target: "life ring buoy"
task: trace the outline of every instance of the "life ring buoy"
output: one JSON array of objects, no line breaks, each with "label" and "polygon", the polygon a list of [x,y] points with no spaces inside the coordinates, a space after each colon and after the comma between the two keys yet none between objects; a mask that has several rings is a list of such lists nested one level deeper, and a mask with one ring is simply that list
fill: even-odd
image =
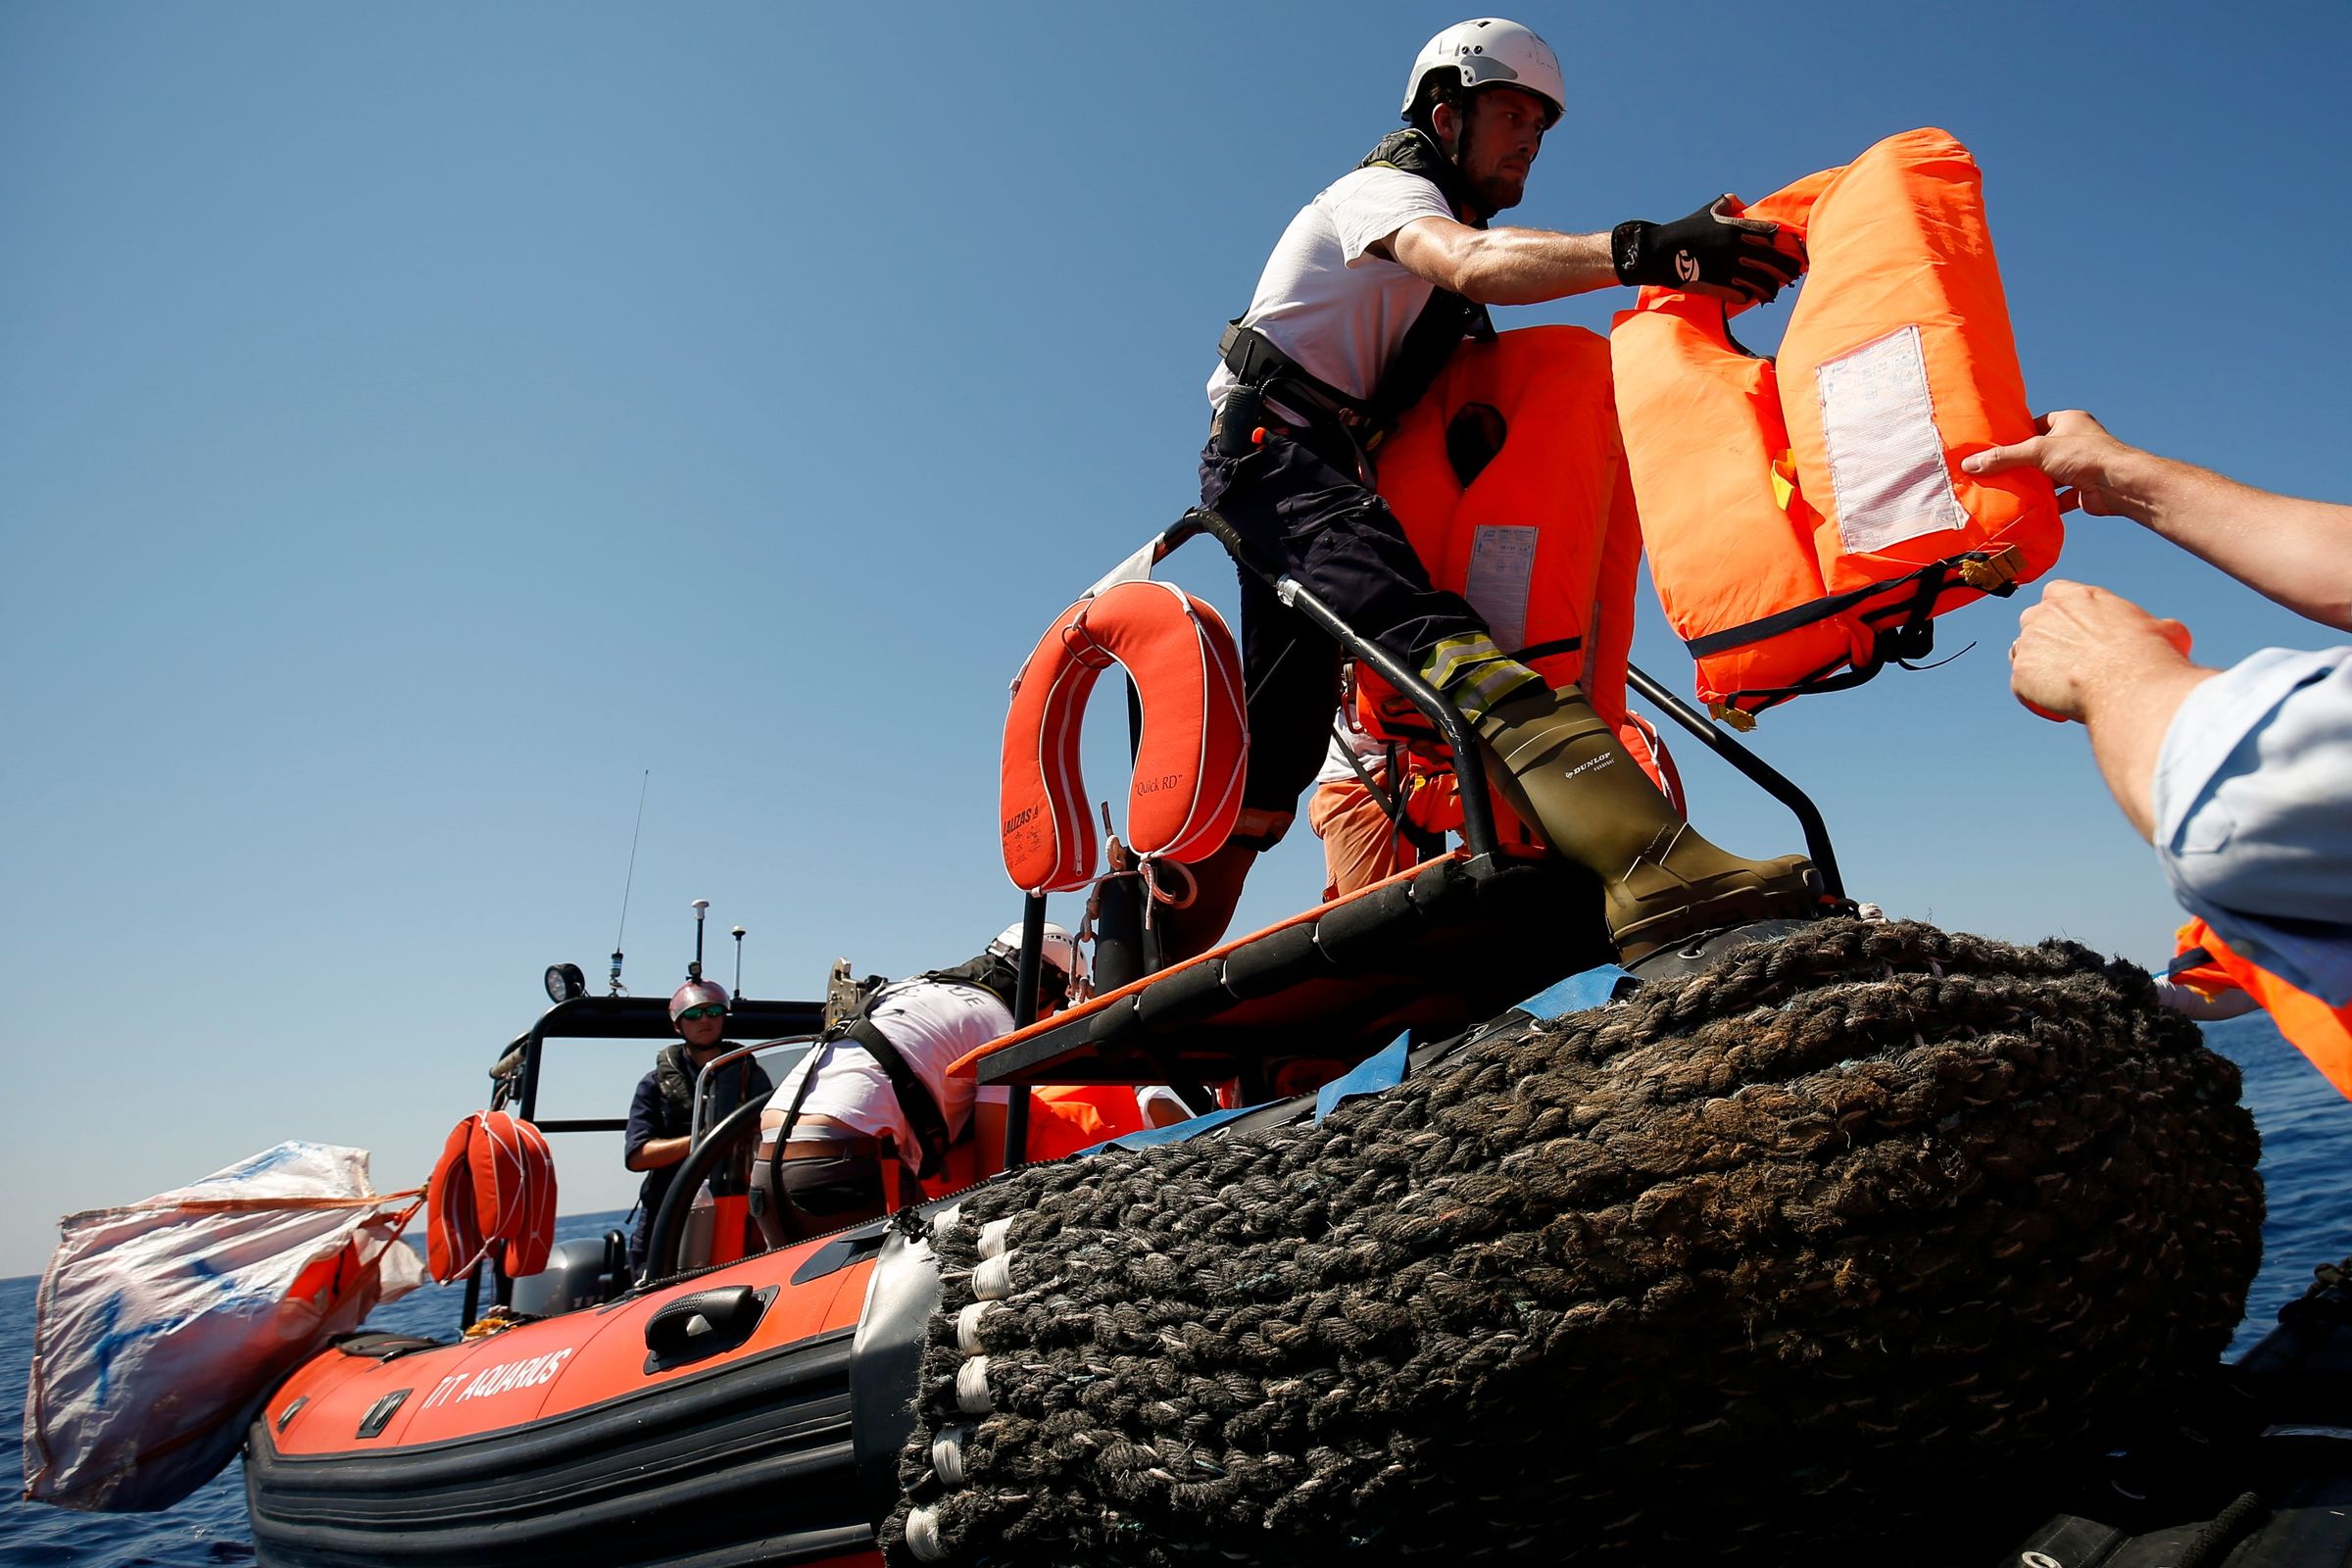
[{"label": "life ring buoy", "polygon": [[481,1111],[460,1120],[448,1139],[426,1189],[428,1271],[442,1284],[461,1278],[495,1249],[502,1249],[501,1267],[510,1278],[532,1276],[545,1268],[554,1241],[557,1188],[552,1152],[542,1133],[530,1122],[503,1111]]},{"label": "life ring buoy", "polygon": [[1086,703],[1098,677],[1115,662],[1136,685],[1143,717],[1129,792],[1126,845],[1139,856],[1190,862],[1222,847],[1239,813],[1248,743],[1239,652],[1215,608],[1168,583],[1131,580],[1081,600],[1057,616],[1016,676],[1005,726],[1001,774],[1001,824],[1005,867],[1013,883],[1030,893],[1075,890],[1091,882],[1101,847],[1081,771],[1079,738]]}]

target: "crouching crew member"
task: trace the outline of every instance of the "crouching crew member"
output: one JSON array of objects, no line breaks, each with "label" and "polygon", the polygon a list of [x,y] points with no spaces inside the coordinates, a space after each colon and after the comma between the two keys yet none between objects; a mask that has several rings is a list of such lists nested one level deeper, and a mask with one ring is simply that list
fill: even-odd
[{"label": "crouching crew member", "polygon": [[[1247,312],[1229,327],[1207,392],[1216,416],[1201,463],[1202,502],[1362,633],[1422,674],[1472,720],[1504,800],[1561,855],[1592,867],[1605,887],[1609,930],[1627,956],[1702,929],[1814,907],[1812,867],[1797,858],[1756,862],[1718,850],[1674,812],[1573,683],[1556,690],[1498,647],[1466,600],[1436,589],[1396,517],[1373,491],[1369,451],[1396,416],[1424,394],[1463,337],[1492,335],[1486,306],[1548,301],[1615,284],[1658,284],[1732,298],[1768,301],[1801,270],[1801,252],[1772,224],[1733,216],[1722,199],[1671,224],[1635,220],[1584,235],[1488,224],[1520,200],[1532,162],[1568,99],[1557,59],[1541,38],[1517,23],[1482,18],[1441,31],[1414,62],[1401,111],[1408,122],[1298,214],[1279,240]],[[1196,868],[1201,891],[1189,909],[1170,912],[1162,947],[1176,956],[1204,950],[1223,934],[1253,858],[1281,838],[1319,763],[1337,690],[1338,649],[1247,569],[1240,579],[1250,747],[1242,817],[1228,846]]]},{"label": "crouching crew member", "polygon": [[[949,1076],[953,1062],[1013,1030],[1020,934],[1016,924],[966,963],[884,986],[847,1023],[819,1040],[774,1090],[764,1116],[755,1167],[756,1209],[771,1246],[880,1217],[890,1204],[883,1164],[886,1152],[901,1164],[905,1190],[941,1169],[950,1147],[974,1137],[978,1095],[972,1078]],[[1050,923],[1045,929],[1035,1015],[1042,1018],[1083,993],[1087,978],[1083,956],[1069,931]]]}]

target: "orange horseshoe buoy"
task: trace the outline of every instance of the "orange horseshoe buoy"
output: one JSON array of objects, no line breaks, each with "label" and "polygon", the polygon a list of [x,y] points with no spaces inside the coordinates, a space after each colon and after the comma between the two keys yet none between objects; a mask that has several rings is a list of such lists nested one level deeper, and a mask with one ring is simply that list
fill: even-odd
[{"label": "orange horseshoe buoy", "polygon": [[453,1129],[428,1184],[427,1238],[428,1269],[436,1280],[446,1284],[468,1272],[495,1248],[503,1246],[502,1268],[511,1279],[543,1271],[553,1244],[557,1190],[552,1153],[542,1134],[532,1123],[500,1110],[469,1114]]},{"label": "orange horseshoe buoy", "polygon": [[1239,813],[1248,742],[1238,649],[1220,614],[1206,602],[1164,582],[1123,582],[1070,606],[1046,633],[1017,675],[1005,727],[1001,775],[1001,822],[1004,861],[1010,880],[1029,893],[1075,890],[1095,877],[1100,845],[1081,771],[1079,741],[1086,702],[1099,675],[1114,662],[1124,667],[1138,691],[1143,719],[1129,794],[1126,844],[1139,856],[1190,862],[1221,848]]}]

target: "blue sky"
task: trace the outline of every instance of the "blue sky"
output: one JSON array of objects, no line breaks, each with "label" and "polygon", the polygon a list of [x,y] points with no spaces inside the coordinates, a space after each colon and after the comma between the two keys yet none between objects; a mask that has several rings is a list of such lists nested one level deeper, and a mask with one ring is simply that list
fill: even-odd
[{"label": "blue sky", "polygon": [[[135,1199],[294,1135],[371,1148],[380,1186],[414,1184],[561,957],[600,974],[613,937],[640,776],[653,769],[626,941],[632,989],[665,993],[690,954],[689,899],[747,928],[750,989],[807,996],[836,954],[892,974],[960,959],[1018,912],[991,830],[1004,686],[1048,617],[1190,500],[1212,345],[1291,212],[1389,127],[1413,50],[1456,13],[1432,6],[899,7],[887,22],[801,6],[52,6],[0,4],[0,1018],[16,1113],[0,1274],[37,1268],[60,1211]],[[1572,231],[1681,215],[1723,189],[1756,196],[1899,129],[1938,123],[1978,153],[2034,401],[2093,409],[2121,434],[2272,488],[2344,499],[2346,413],[2350,12],[2342,6],[1541,6],[1518,15],[1559,47],[1575,96],[1515,218]],[[1828,810],[1851,888],[1898,912],[2025,941],[2057,932],[2147,961],[2165,955],[2176,916],[2148,855],[2105,799],[2077,731],[2029,718],[2007,699],[2001,655],[2017,607],[1986,605],[1944,622],[1956,663],[1774,711],[1754,741]],[[2189,620],[2209,661],[2331,640],[2120,520],[2078,519],[2061,569]],[[1695,814],[1712,836],[1755,854],[1794,847],[1786,817],[1686,745]],[[567,1211],[628,1202],[615,1145],[576,1139],[560,1148]],[[1303,831],[1255,878],[1245,915],[1276,919],[1320,886],[1317,847]],[[619,1112],[643,1054],[604,1047],[558,1088],[565,1113]],[[1690,670],[1645,592],[1636,658],[1680,689]],[[1614,294],[1509,313],[1508,324],[1606,322]],[[1230,606],[1230,572],[1198,544],[1174,575]]]}]

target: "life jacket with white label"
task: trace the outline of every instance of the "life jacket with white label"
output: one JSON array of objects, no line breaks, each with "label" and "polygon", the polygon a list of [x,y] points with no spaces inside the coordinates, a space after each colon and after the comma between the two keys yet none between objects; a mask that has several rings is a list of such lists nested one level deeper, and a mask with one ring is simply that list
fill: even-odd
[{"label": "life jacket with white label", "polygon": [[[1558,687],[1575,681],[1654,781],[1667,788],[1656,733],[1627,714],[1625,691],[1634,616],[1634,587],[1643,540],[1614,406],[1608,340],[1578,326],[1523,328],[1461,347],[1419,404],[1409,410],[1379,453],[1378,486],[1436,587],[1460,594],[1485,621],[1497,646]],[[1358,713],[1369,733],[1405,742],[1425,757],[1439,756],[1426,721],[1377,674],[1358,668]]]},{"label": "life jacket with white label", "polygon": [[1918,129],[1881,141],[1850,165],[1811,175],[1744,210],[1796,231],[1808,248],[1809,271],[1775,359],[1756,358],[1732,339],[1727,318],[1741,306],[1652,287],[1614,321],[1612,344],[1618,410],[1655,583],[1670,622],[1697,661],[1697,694],[1717,715],[1745,728],[1756,711],[1802,693],[1848,687],[1931,650],[1934,616],[2039,575],[2056,561],[2064,537],[2052,484],[2030,467],[1984,477],[1961,472],[1960,458],[2034,434],[1983,206],[1980,170],[1963,146],[1941,130]]},{"label": "life jacket with white label", "polygon": [[2334,1007],[2230,950],[2202,919],[2194,919],[2178,929],[2176,957],[2168,967],[2168,978],[2209,999],[2233,988],[2245,992],[2267,1011],[2282,1036],[2303,1053],[2339,1093],[2352,1100],[2352,1004]]}]

